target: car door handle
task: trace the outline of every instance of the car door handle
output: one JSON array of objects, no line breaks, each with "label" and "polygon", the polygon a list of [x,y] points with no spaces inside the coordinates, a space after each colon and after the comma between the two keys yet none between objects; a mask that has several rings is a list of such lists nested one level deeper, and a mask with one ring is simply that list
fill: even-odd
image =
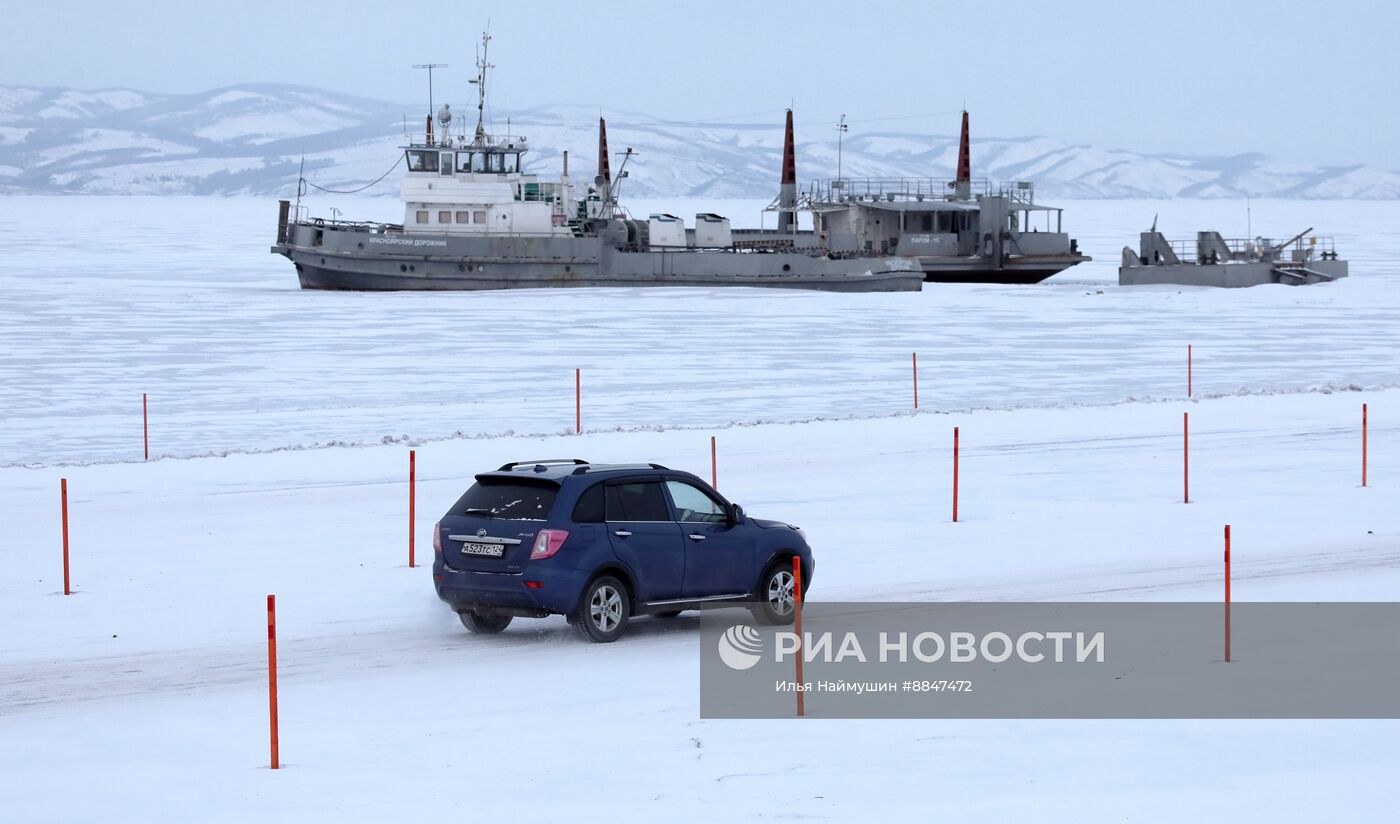
[{"label": "car door handle", "polygon": [[629,537],[634,533],[626,530],[615,530],[614,535],[624,538]]},{"label": "car door handle", "polygon": [[690,534],[688,537],[692,540],[698,541],[702,541],[706,539],[705,535],[696,533],[698,534]]}]

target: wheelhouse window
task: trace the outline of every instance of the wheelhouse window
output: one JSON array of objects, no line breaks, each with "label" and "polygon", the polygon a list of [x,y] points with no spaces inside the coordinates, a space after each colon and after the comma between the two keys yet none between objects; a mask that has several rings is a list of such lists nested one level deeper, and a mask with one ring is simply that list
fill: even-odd
[{"label": "wheelhouse window", "polygon": [[450,176],[453,170],[452,163],[452,154],[445,152],[440,154],[441,162],[441,169],[440,174],[446,176]]},{"label": "wheelhouse window", "polygon": [[504,155],[504,173],[514,173],[518,171],[519,161],[519,155],[515,153],[509,153]]},{"label": "wheelhouse window", "polygon": [[439,153],[435,151],[415,150],[408,150],[406,153],[409,172],[436,172],[439,168]]},{"label": "wheelhouse window", "polygon": [[419,224],[425,224],[429,223],[429,212],[426,210],[418,210],[416,213],[416,222]]},{"label": "wheelhouse window", "polygon": [[472,161],[471,170],[475,173],[485,173],[487,170],[487,161],[488,155],[484,152],[476,152],[472,154]]},{"label": "wheelhouse window", "polygon": [[471,172],[472,153],[468,152],[458,152],[456,155],[456,163],[455,167],[457,172],[462,173],[467,173]]},{"label": "wheelhouse window", "polygon": [[501,173],[503,170],[504,155],[500,154],[489,154],[488,171],[494,173]]},{"label": "wheelhouse window", "polygon": [[452,223],[452,215],[451,211],[438,211],[438,223],[448,224]]}]

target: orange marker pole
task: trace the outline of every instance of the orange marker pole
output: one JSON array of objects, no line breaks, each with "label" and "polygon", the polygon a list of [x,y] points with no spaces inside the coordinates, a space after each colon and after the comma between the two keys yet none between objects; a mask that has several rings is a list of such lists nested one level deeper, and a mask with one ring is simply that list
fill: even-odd
[{"label": "orange marker pole", "polygon": [[913,382],[913,394],[914,408],[916,411],[919,407],[918,394],[918,377],[917,352],[913,352],[912,356]]},{"label": "orange marker pole", "polygon": [[1227,663],[1231,661],[1231,588],[1230,525],[1224,525],[1224,558],[1225,580],[1224,594],[1225,602],[1224,647],[1224,656]]},{"label": "orange marker pole", "polygon": [[280,768],[278,738],[278,709],[276,667],[276,636],[275,613],[275,596],[270,594],[267,597],[268,664],[269,670],[270,751],[270,767],[275,770]]},{"label": "orange marker pole", "polygon": [[69,542],[67,481],[64,477],[61,482],[62,550],[64,589],[64,595],[70,595]]},{"label": "orange marker pole", "polygon": [[576,434],[581,434],[581,370],[576,367]]},{"label": "orange marker pole", "polygon": [[1362,486],[1367,487],[1367,453],[1368,421],[1368,411],[1367,404],[1363,402],[1362,431]]},{"label": "orange marker pole", "polygon": [[805,716],[804,693],[802,687],[804,683],[803,670],[802,629],[801,615],[802,603],[802,584],[801,561],[800,557],[794,556],[793,561],[794,628],[798,639],[796,663],[796,682],[799,688],[796,693],[796,701],[797,717]]},{"label": "orange marker pole", "polygon": [[710,439],[711,443],[712,475],[712,487],[717,490],[717,456],[716,437],[712,435]]},{"label": "orange marker pole", "polygon": [[952,513],[952,521],[957,523],[958,519],[959,479],[959,427],[954,427],[953,460],[953,490]]},{"label": "orange marker pole", "polygon": [[409,458],[409,486],[408,531],[408,546],[409,568],[415,568],[415,528],[416,488],[416,450],[411,448]]},{"label": "orange marker pole", "polygon": [[147,399],[147,394],[143,392],[143,431],[144,459],[149,461],[149,447],[148,424]]},{"label": "orange marker pole", "polygon": [[1189,503],[1189,412],[1183,412],[1183,503]]},{"label": "orange marker pole", "polygon": [[1192,345],[1188,344],[1188,398],[1192,397],[1193,391]]}]

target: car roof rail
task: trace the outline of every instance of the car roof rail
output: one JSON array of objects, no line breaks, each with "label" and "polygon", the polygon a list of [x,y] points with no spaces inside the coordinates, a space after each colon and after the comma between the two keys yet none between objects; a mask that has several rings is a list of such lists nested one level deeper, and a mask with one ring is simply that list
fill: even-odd
[{"label": "car roof rail", "polygon": [[509,462],[501,466],[497,471],[509,471],[524,466],[578,465],[583,466],[587,466],[590,462],[585,460],[574,458],[576,459],[553,459]]},{"label": "car roof rail", "polygon": [[643,469],[669,470],[669,468],[658,463],[637,463],[635,464],[606,464],[581,466],[575,469],[572,474],[577,475],[586,474],[590,472],[598,472]]}]

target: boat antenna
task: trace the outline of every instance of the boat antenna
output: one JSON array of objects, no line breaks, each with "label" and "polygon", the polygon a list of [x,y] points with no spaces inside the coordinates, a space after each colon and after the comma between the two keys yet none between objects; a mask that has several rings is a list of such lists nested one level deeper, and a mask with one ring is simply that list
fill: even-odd
[{"label": "boat antenna", "polygon": [[495,67],[487,61],[487,55],[491,38],[489,32],[483,32],[481,44],[477,51],[476,65],[478,69],[478,74],[477,78],[469,80],[469,84],[478,85],[478,121],[475,133],[475,142],[479,144],[484,143],[485,139],[484,122],[484,109],[486,98],[486,86],[487,70]]},{"label": "boat antenna", "polygon": [[433,98],[433,72],[435,69],[448,67],[448,64],[434,63],[418,64],[413,65],[413,69],[426,69],[428,74],[428,116],[430,122],[434,113]]},{"label": "boat antenna", "polygon": [[836,128],[838,132],[838,174],[837,178],[838,182],[842,179],[842,142],[844,134],[848,132],[848,126],[846,122],[846,114],[841,114]]},{"label": "boat antenna", "polygon": [[300,216],[300,202],[306,183],[304,176],[304,151],[300,159],[299,175],[296,198],[296,215]]}]

